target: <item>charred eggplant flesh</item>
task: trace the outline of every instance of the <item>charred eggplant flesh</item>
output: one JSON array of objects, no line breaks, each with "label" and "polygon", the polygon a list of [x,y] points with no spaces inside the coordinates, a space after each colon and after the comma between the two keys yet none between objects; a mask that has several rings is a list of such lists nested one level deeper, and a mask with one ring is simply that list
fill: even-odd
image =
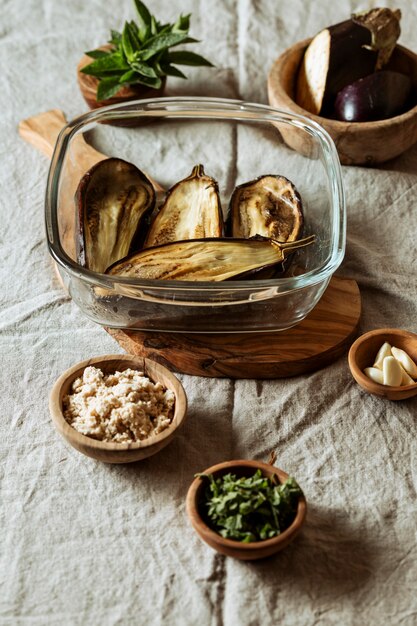
[{"label": "charred eggplant flesh", "polygon": [[110,158],[99,162],[90,169],[82,178],[76,191],[77,219],[77,259],[81,265],[97,272],[104,272],[108,267],[126,256],[137,248],[144,222],[154,207],[155,193],[151,182],[139,169],[132,164],[118,158]]},{"label": "charred eggplant flesh", "polygon": [[280,243],[273,240],[261,237],[250,239],[230,239],[224,238],[202,239],[174,242],[143,250],[114,264],[106,273],[113,276],[155,280],[208,281],[218,282],[232,279],[247,278],[265,268],[272,267],[282,263],[287,255],[298,249],[311,244],[316,239],[313,235],[295,242]]},{"label": "charred eggplant flesh", "polygon": [[205,174],[203,165],[195,165],[189,176],[175,184],[168,192],[164,202],[151,224],[144,244],[145,248],[161,245],[169,242],[200,238],[221,237],[223,233],[223,218],[217,182]]},{"label": "charred eggplant flesh", "polygon": [[301,198],[295,187],[287,178],[277,175],[266,175],[236,187],[231,197],[230,206],[231,233],[233,237],[242,238],[248,238],[258,235],[271,238],[280,242],[289,242],[297,240],[301,235],[303,224],[303,218]]}]

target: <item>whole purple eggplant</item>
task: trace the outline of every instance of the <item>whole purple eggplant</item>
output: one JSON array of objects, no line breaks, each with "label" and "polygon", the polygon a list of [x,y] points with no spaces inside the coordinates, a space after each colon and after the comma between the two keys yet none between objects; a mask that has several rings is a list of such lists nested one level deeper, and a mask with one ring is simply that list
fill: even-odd
[{"label": "whole purple eggplant", "polygon": [[343,88],[338,94],[335,101],[335,116],[338,120],[350,122],[363,122],[381,120],[403,113],[411,105],[412,83],[408,76],[394,71],[382,70],[369,75]]}]

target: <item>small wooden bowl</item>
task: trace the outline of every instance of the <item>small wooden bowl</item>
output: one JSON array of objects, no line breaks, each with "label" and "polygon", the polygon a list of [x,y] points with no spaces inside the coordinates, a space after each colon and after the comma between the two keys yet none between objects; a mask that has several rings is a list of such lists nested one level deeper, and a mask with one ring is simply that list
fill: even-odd
[{"label": "small wooden bowl", "polygon": [[372,366],[375,360],[376,354],[384,342],[388,342],[392,346],[405,350],[414,361],[417,362],[417,335],[409,331],[398,329],[378,329],[366,333],[359,337],[351,346],[348,356],[348,361],[351,372],[357,383],[367,392],[396,401],[406,399],[417,395],[417,383],[405,386],[387,386],[378,384],[367,377],[363,372],[364,368]]},{"label": "small wooden bowl", "polygon": [[[187,409],[187,401],[185,392],[179,380],[166,368],[151,360],[136,356],[128,355],[107,355],[86,360],[75,365],[64,372],[58,379],[54,385],[50,395],[49,406],[52,419],[57,430],[70,444],[80,452],[95,459],[109,463],[128,463],[144,459],[157,453],[169,443],[185,420]],[[64,396],[68,394],[73,381],[80,376],[86,367],[91,365],[98,367],[106,374],[124,370],[130,368],[142,371],[154,382],[159,382],[175,393],[175,403],[174,416],[172,422],[168,428],[157,435],[141,441],[132,443],[115,443],[99,441],[80,433],[67,423],[63,415],[62,404]]]},{"label": "small wooden bowl", "polygon": [[[306,49],[312,39],[306,39],[287,49],[274,63],[268,76],[268,95],[271,106],[304,116],[318,123],[330,134],[336,145],[341,163],[348,165],[372,165],[392,159],[408,149],[417,141],[417,105],[402,114],[385,120],[359,123],[344,122],[318,116],[311,113],[298,105],[295,101],[295,91],[298,71]],[[397,45],[389,63],[389,69],[398,71],[410,76],[416,91],[417,87],[417,55],[402,46]],[[312,148],[305,139],[305,133],[301,133],[296,127],[280,125],[279,129],[286,144],[305,155],[310,157]]]},{"label": "small wooden bowl", "polygon": [[[187,513],[193,527],[200,537],[211,547],[222,554],[242,560],[254,560],[271,556],[284,548],[296,537],[305,521],[307,506],[304,496],[300,497],[296,516],[293,522],[286,530],[276,537],[266,540],[246,544],[238,541],[223,538],[206,524],[202,511],[203,495],[207,485],[206,480],[197,477],[192,483],[187,493],[186,504]],[[270,478],[275,475],[282,484],[288,478],[288,474],[273,466],[265,463],[249,460],[235,460],[221,463],[213,466],[204,471],[205,474],[212,474],[217,478],[230,472],[238,476],[251,476],[260,468],[264,475]]]}]

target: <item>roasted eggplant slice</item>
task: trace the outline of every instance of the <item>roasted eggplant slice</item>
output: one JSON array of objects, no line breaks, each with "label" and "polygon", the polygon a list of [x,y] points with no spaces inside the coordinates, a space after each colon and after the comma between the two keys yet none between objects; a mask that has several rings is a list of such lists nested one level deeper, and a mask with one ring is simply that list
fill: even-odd
[{"label": "roasted eggplant slice", "polygon": [[314,114],[330,115],[337,93],[346,86],[384,67],[388,61],[399,37],[401,12],[397,10],[393,11],[387,8],[377,8],[354,15],[350,19],[322,30],[311,41],[305,53],[300,69],[297,81],[296,100],[299,105]]},{"label": "roasted eggplant slice", "polygon": [[250,239],[201,239],[175,242],[143,250],[114,264],[106,273],[115,276],[122,276],[132,278],[159,280],[207,281],[217,282],[244,277],[249,278],[251,274],[257,273],[261,269],[275,266],[282,263],[286,256],[297,249],[311,244],[316,238],[312,235],[296,242],[280,243],[273,240],[261,237]]},{"label": "roasted eggplant slice", "polygon": [[77,259],[81,265],[97,272],[103,272],[110,266],[136,249],[144,223],[155,205],[155,194],[153,186],[146,176],[135,165],[114,157],[98,162],[83,176],[76,191],[77,219]]},{"label": "roasted eggplant slice", "polygon": [[275,175],[266,175],[236,187],[230,201],[229,212],[231,223],[231,233],[234,238],[249,238],[258,235],[274,239],[279,242],[294,241],[300,237],[303,225],[302,205],[300,195],[292,183],[286,177]]},{"label": "roasted eggplant slice", "polygon": [[193,169],[191,175],[175,184],[167,193],[165,200],[150,226],[144,245],[147,248],[175,241],[202,238],[219,237],[223,236],[223,218],[217,183],[214,179],[205,174],[203,165],[196,165]]}]

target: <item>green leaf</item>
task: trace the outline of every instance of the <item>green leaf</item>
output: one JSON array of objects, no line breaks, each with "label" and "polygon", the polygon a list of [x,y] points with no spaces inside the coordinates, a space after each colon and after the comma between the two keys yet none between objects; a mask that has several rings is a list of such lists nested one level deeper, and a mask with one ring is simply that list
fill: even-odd
[{"label": "green leaf", "polygon": [[170,33],[166,34],[158,35],[149,40],[141,55],[142,60],[146,61],[156,54],[173,46],[180,45],[178,44],[183,43],[188,39],[184,34],[178,33]]},{"label": "green leaf", "polygon": [[164,74],[168,76],[171,76],[180,78],[187,79],[187,77],[182,71],[175,67],[171,65],[161,65],[161,68]]},{"label": "green leaf", "polygon": [[129,66],[125,60],[119,52],[115,52],[97,59],[90,64],[81,69],[82,73],[99,77],[107,73],[111,73],[115,71],[121,71],[128,70]]},{"label": "green leaf", "polygon": [[144,76],[152,78],[156,78],[157,74],[154,69],[150,66],[146,64],[136,61],[132,63],[131,62],[131,67],[138,73]]},{"label": "green leaf", "polygon": [[152,36],[157,35],[158,31],[157,23],[155,18],[152,14],[151,19],[151,25],[150,27]]},{"label": "green leaf", "polygon": [[134,21],[129,22],[130,36],[132,40],[133,46],[135,50],[139,50],[141,48],[142,44],[142,43],[139,36],[139,31],[137,26]]},{"label": "green leaf", "polygon": [[120,85],[117,77],[108,77],[100,80],[97,90],[97,100],[100,101],[110,98],[118,92],[120,88]]},{"label": "green leaf", "polygon": [[135,56],[135,43],[130,31],[130,25],[127,21],[125,23],[122,35],[122,43],[123,51],[126,57],[128,62],[130,63],[134,60]]},{"label": "green leaf", "polygon": [[134,0],[134,2],[138,16],[139,20],[139,29],[140,31],[144,30],[151,25],[151,21],[152,17],[148,9],[144,3],[140,0]]},{"label": "green leaf", "polygon": [[167,24],[163,25],[160,24],[158,27],[158,32],[157,34],[159,35],[172,32],[172,26],[171,24]]},{"label": "green leaf", "polygon": [[134,70],[130,70],[120,76],[119,81],[119,85],[130,83],[135,79],[137,75],[135,71]]},{"label": "green leaf", "polygon": [[135,74],[135,78],[131,80],[129,80],[129,84],[142,84],[155,89],[159,89],[162,85],[162,81],[159,77],[153,78],[142,76],[136,73]]},{"label": "green leaf", "polygon": [[[187,44],[190,43],[198,43],[201,41],[194,38],[190,37],[187,36],[181,43]],[[175,45],[180,45],[178,44],[172,44]]]},{"label": "green leaf", "polygon": [[111,30],[111,38],[109,41],[109,43],[116,45],[117,45],[121,42],[122,36],[119,32],[115,30]]},{"label": "green leaf", "polygon": [[97,50],[92,50],[84,53],[85,55],[90,57],[94,59],[98,59],[108,55],[111,54],[111,51],[107,51],[96,49]]},{"label": "green leaf", "polygon": [[190,51],[174,51],[169,53],[168,58],[169,62],[181,65],[198,66],[204,66],[213,67],[212,63],[200,55]]},{"label": "green leaf", "polygon": [[172,29],[173,32],[188,32],[190,27],[190,20],[191,14],[184,15],[184,16],[181,14],[173,26]]}]

